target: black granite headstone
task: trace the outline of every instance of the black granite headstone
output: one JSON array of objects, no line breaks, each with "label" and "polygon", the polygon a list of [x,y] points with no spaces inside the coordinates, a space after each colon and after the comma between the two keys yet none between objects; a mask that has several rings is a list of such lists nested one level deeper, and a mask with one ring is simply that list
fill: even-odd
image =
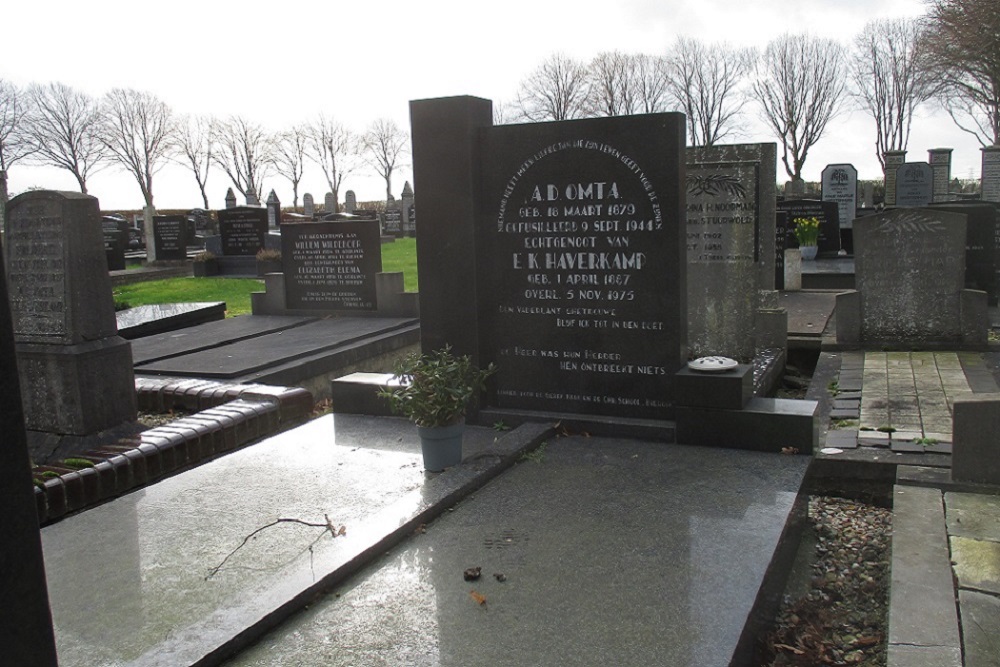
[{"label": "black granite headstone", "polygon": [[287,309],[351,310],[376,310],[376,274],[381,272],[381,246],[378,225],[371,222],[323,222],[319,223],[286,223],[281,226],[282,258]]},{"label": "black granite headstone", "polygon": [[221,248],[223,256],[254,256],[265,246],[265,242],[268,231],[268,220],[267,209],[260,207],[235,207],[219,210],[218,214],[221,242]]},{"label": "black granite headstone", "polygon": [[383,232],[388,235],[399,237],[403,236],[402,215],[401,211],[395,208],[385,210],[384,217]]},{"label": "black granite headstone", "polygon": [[941,204],[932,204],[933,209],[962,214],[966,215],[967,240],[966,245],[966,287],[981,290],[987,292],[989,305],[998,305],[998,289],[997,272],[1000,268],[1000,205],[981,201],[951,202]]},{"label": "black granite headstone", "polygon": [[787,237],[788,217],[787,213],[783,212],[777,212],[775,216],[775,289],[779,290],[783,290],[785,286],[784,280],[785,264],[784,252],[786,248]]},{"label": "black granite headstone", "polygon": [[106,258],[109,271],[123,270],[126,268],[125,255],[125,250],[127,242],[127,233],[118,229],[117,225],[110,226],[104,223],[102,230]]},{"label": "black granite headstone", "polygon": [[186,249],[188,241],[188,229],[189,223],[184,216],[175,215],[167,216],[153,216],[153,225],[155,253],[158,260],[181,261],[186,259]]},{"label": "black granite headstone", "polygon": [[477,246],[480,323],[485,361],[494,361],[500,369],[489,400],[500,408],[667,419],[672,414],[673,374],[679,369],[686,344],[685,262],[683,194],[684,120],[678,113],[642,116],[494,127],[483,133],[483,197]]},{"label": "black granite headstone", "polygon": [[788,230],[785,244],[787,248],[794,248],[799,246],[795,233],[795,219],[800,218],[816,217],[820,222],[820,231],[818,243],[818,251],[821,256],[836,256],[841,248],[840,239],[839,208],[837,202],[806,199],[778,201],[777,205],[777,212],[785,212],[788,216]]}]

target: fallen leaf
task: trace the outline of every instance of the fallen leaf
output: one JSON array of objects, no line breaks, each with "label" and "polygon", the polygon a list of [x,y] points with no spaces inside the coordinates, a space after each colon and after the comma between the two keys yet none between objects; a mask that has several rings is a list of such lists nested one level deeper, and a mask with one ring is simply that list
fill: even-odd
[{"label": "fallen leaf", "polygon": [[470,597],[477,603],[482,606],[486,606],[487,600],[485,596],[479,593],[473,589],[474,590],[470,590]]},{"label": "fallen leaf", "polygon": [[790,651],[797,655],[805,654],[803,650],[790,646],[786,644],[775,644],[774,647],[776,649],[780,649]]}]

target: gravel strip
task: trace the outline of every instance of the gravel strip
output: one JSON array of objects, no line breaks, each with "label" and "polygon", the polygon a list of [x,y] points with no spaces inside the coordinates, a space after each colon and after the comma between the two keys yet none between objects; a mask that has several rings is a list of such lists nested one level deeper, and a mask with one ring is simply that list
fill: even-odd
[{"label": "gravel strip", "polygon": [[847,499],[813,495],[809,500],[809,524],[815,546],[810,558],[811,576],[806,593],[795,598],[786,595],[772,630],[761,644],[759,665],[769,667],[814,667],[822,665],[841,665],[871,667],[884,667],[886,663],[890,543],[892,510]]}]

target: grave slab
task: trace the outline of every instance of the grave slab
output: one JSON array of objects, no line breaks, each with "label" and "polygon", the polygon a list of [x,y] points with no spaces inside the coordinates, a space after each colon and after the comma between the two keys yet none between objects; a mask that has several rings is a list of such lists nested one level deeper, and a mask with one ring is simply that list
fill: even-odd
[{"label": "grave slab", "polygon": [[[810,459],[728,450],[712,450],[608,438],[571,437],[548,442],[540,462],[520,464],[367,569],[229,663],[230,667],[292,663],[306,667],[369,664],[413,664],[417,656],[427,664],[552,665],[670,665],[674,667],[747,664],[746,639],[753,634],[752,611],[769,598],[767,572],[781,537],[796,517],[795,497]],[[480,581],[463,581],[464,569],[482,566]],[[470,589],[485,597],[485,606],[470,597]]]},{"label": "grave slab", "polygon": [[949,535],[973,538],[1000,542],[1000,496],[954,492],[948,492],[945,496],[947,522]]},{"label": "grave slab", "polygon": [[120,336],[128,340],[164,332],[173,331],[208,322],[225,319],[226,302],[190,302],[188,303],[154,304],[139,306],[116,312],[117,328]]},{"label": "grave slab", "polygon": [[242,339],[237,349],[227,345],[143,364],[138,370],[145,373],[213,378],[233,378],[247,375],[268,367],[368,338],[383,333],[402,329],[413,324],[414,320],[402,318],[345,318],[318,319],[295,327]]},{"label": "grave slab", "polygon": [[954,572],[960,588],[971,589],[1000,596],[1000,543],[986,540],[956,536],[952,536],[949,541],[951,548],[951,558],[954,564]]},{"label": "grave slab", "polygon": [[965,656],[965,667],[995,667],[1000,664],[1000,651],[998,651],[996,630],[1000,625],[1000,598],[972,591],[960,590],[958,594],[962,617],[963,637],[963,645]]}]

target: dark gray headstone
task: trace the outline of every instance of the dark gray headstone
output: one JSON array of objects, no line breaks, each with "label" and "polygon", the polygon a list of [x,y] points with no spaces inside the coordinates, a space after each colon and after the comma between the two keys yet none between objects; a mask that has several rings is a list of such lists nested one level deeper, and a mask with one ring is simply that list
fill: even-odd
[{"label": "dark gray headstone", "polygon": [[1000,146],[981,148],[982,153],[981,184],[982,199],[986,201],[996,202],[1000,202]]},{"label": "dark gray headstone", "polygon": [[108,270],[113,271],[126,269],[125,254],[128,236],[127,229],[123,229],[127,224],[124,220],[116,221],[104,219],[102,223],[102,231]]},{"label": "dark gray headstone", "polygon": [[188,242],[188,222],[184,216],[176,215],[153,217],[153,240],[156,249],[155,253],[158,260],[168,260],[181,261],[187,259],[186,250]]},{"label": "dark gray headstone", "polygon": [[314,199],[311,193],[306,193],[303,198],[304,215],[308,218],[313,218],[315,215],[315,208]]},{"label": "dark gray headstone", "polygon": [[37,506],[26,437],[11,313],[8,307],[8,290],[3,258],[0,252],[0,377],[4,378],[4,389],[0,394],[0,461],[0,494],[3,510],[0,514],[0,590],[0,638],[5,664],[56,667],[57,659],[39,529]]},{"label": "dark gray headstone", "polygon": [[861,338],[863,342],[920,343],[962,342],[962,315],[961,296],[965,280],[966,225],[963,216],[929,209],[898,209],[880,215],[858,218],[855,222],[855,257],[857,290],[860,296]]},{"label": "dark gray headstone", "polygon": [[286,304],[288,309],[353,310],[376,310],[376,276],[381,270],[381,246],[378,225],[371,222],[323,222],[319,223],[287,223],[282,225],[281,234]]},{"label": "dark gray headstone", "polygon": [[966,287],[986,291],[990,305],[996,305],[998,301],[998,289],[997,272],[1000,268],[1000,207],[995,204],[980,201],[952,202],[933,205],[933,209],[966,215]]},{"label": "dark gray headstone", "polygon": [[352,190],[347,190],[345,197],[345,203],[344,212],[350,214],[354,214],[357,209],[357,201],[355,192]]},{"label": "dark gray headstone", "polygon": [[778,212],[775,216],[775,289],[782,290],[785,288],[785,255],[788,221],[787,213],[783,212]]},{"label": "dark gray headstone", "polygon": [[933,185],[934,175],[931,166],[925,162],[910,162],[902,165],[896,169],[895,206],[900,208],[907,207],[919,207],[926,206],[933,201]]},{"label": "dark gray headstone", "polygon": [[902,166],[905,162],[906,151],[887,151],[884,156],[884,204],[887,206],[896,206],[896,174],[898,167]]},{"label": "dark gray headstone", "polygon": [[746,362],[753,359],[755,350],[754,321],[758,297],[757,264],[757,221],[759,202],[757,195],[760,183],[759,164],[754,162],[712,163],[699,161],[699,148],[688,148],[687,153],[687,231],[688,341],[691,357],[722,355]]},{"label": "dark gray headstone", "polygon": [[835,202],[808,199],[785,200],[777,203],[777,211],[786,213],[788,217],[786,248],[797,248],[799,244],[794,233],[796,219],[801,218],[816,217],[820,222],[820,231],[818,243],[818,251],[820,255],[833,256],[837,254],[841,247],[840,240],[839,207]]},{"label": "dark gray headstone", "polygon": [[235,208],[237,204],[236,195],[230,187],[227,191],[225,198],[225,208]]},{"label": "dark gray headstone", "polygon": [[851,229],[857,207],[857,169],[851,164],[830,164],[822,171],[822,189],[821,200],[826,201],[831,201],[838,204],[838,212],[839,226],[843,229]]},{"label": "dark gray headstone", "polygon": [[953,443],[951,477],[953,481],[969,482],[981,484],[1000,485],[1000,443],[996,436],[1000,429],[1000,401],[995,394],[984,394],[956,398],[953,405]]},{"label": "dark gray headstone", "polygon": [[264,247],[268,228],[268,215],[266,209],[259,207],[235,207],[218,211],[219,224],[221,240],[221,248],[223,256],[253,256]]},{"label": "dark gray headstone", "polygon": [[384,234],[399,237],[403,236],[402,211],[398,208],[392,208],[386,210],[383,216],[383,222],[382,226]]},{"label": "dark gray headstone", "polygon": [[337,201],[332,192],[328,192],[325,196],[324,201],[324,211],[326,214],[337,213]]},{"label": "dark gray headstone", "polygon": [[280,202],[274,190],[272,188],[266,201],[267,218],[269,227],[273,229],[280,225],[281,221],[281,217]]},{"label": "dark gray headstone", "polygon": [[87,435],[136,419],[135,395],[130,344],[117,334],[110,278],[106,264],[98,202],[94,197],[71,192],[33,191],[17,196],[7,206],[6,235],[9,290],[26,423],[30,430],[58,434]]},{"label": "dark gray headstone", "polygon": [[260,206],[260,202],[257,193],[251,189],[247,191],[245,197],[246,205],[250,207],[255,207]]}]

